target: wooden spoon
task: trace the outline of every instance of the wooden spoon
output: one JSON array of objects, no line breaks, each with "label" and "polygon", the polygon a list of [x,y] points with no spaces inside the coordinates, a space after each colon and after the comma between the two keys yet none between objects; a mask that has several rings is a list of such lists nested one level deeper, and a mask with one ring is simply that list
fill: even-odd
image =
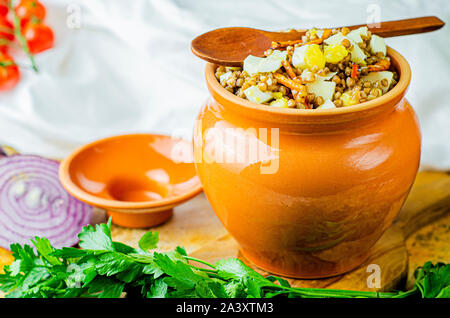
[{"label": "wooden spoon", "polygon": [[[191,43],[191,49],[193,53],[202,59],[215,64],[229,66],[242,66],[243,61],[248,55],[263,56],[265,51],[270,48],[273,41],[300,40],[307,30],[293,30],[286,32],[272,32],[250,28],[242,27],[230,27],[217,29],[203,34],[195,38]],[[368,29],[373,33],[383,37],[390,37],[429,32],[442,28],[446,23],[434,16],[415,18],[384,22],[379,23],[379,27],[372,26]],[[355,29],[366,25],[356,25],[348,27],[351,29]]]}]

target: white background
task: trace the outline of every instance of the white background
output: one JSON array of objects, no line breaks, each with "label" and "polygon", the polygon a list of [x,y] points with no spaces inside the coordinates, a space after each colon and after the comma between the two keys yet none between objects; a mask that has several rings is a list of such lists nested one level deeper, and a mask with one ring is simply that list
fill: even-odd
[{"label": "white background", "polygon": [[[23,68],[21,82],[13,91],[0,93],[0,143],[8,144],[25,153],[33,153],[60,159],[80,145],[110,135],[135,132],[153,132],[182,135],[190,139],[194,119],[208,93],[203,78],[204,62],[190,53],[190,41],[197,35],[215,28],[227,26],[247,26],[271,30],[291,28],[326,27],[367,23],[369,4],[380,4],[381,20],[389,20],[435,14],[445,21],[450,21],[450,1],[406,1],[321,1],[317,0],[303,1],[284,0],[280,1],[222,1],[202,0],[191,1],[159,0],[88,0],[84,1],[42,0],[48,9],[48,22],[56,33],[56,47],[36,57],[40,70],[39,75]],[[387,43],[405,56],[412,67],[412,81],[407,96],[419,116],[423,133],[422,168],[450,169],[450,30],[448,26],[438,32],[387,39]],[[70,15],[76,4],[81,4],[81,29],[67,28],[67,20],[72,21]],[[28,61],[20,59],[23,65]]]}]

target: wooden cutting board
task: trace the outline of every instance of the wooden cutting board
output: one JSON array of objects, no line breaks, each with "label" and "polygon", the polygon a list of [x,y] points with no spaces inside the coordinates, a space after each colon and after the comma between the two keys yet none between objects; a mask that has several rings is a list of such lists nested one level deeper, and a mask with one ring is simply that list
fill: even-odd
[{"label": "wooden cutting board", "polygon": [[[350,272],[340,276],[325,279],[311,280],[302,280],[288,279],[293,286],[330,288],[360,290],[377,290],[368,288],[366,283],[368,275],[367,268],[368,264],[376,264],[380,266],[381,272],[380,290],[391,290],[395,288],[403,288],[405,283],[409,285],[413,284],[413,272],[416,267],[429,260],[436,261],[450,262],[450,192],[450,174],[431,172],[420,172],[417,177],[411,192],[402,210],[394,223],[373,247],[369,259],[359,267]],[[236,243],[223,227],[215,215],[204,195],[200,194],[192,200],[176,208],[173,218],[166,223],[153,229],[159,231],[160,235],[159,250],[164,251],[171,250],[178,245],[184,246],[190,255],[210,262],[214,262],[221,258],[230,257],[239,257],[248,263],[240,254]],[[148,229],[128,229],[113,225],[112,234],[114,239],[136,247],[139,239]],[[8,251],[0,249],[0,267],[11,262],[12,258]],[[97,211],[96,220],[104,220],[103,211]],[[260,273],[267,274],[256,268]]]},{"label": "wooden cutting board", "polygon": [[[405,204],[394,223],[373,247],[369,259],[357,268],[350,272],[339,276],[324,279],[306,280],[288,279],[292,286],[301,287],[313,287],[356,290],[375,290],[386,291],[404,287],[404,279],[408,277],[407,285],[412,286],[414,279],[413,275],[414,269],[429,260],[434,261],[450,262],[450,175],[443,173],[423,172],[418,174],[410,194]],[[239,252],[237,244],[228,234],[227,236],[209,244],[194,252],[192,256],[213,262],[224,257],[238,257],[264,275],[269,273],[260,270],[243,258]],[[381,272],[380,288],[368,288],[367,279],[370,274],[366,271],[369,264],[376,264],[380,266]]]}]

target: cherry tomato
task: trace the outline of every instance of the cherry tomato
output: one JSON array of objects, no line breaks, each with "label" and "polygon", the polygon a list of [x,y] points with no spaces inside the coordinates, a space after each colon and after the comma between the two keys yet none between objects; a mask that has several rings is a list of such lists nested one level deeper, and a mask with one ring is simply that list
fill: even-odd
[{"label": "cherry tomato", "polygon": [[30,53],[35,54],[43,51],[53,47],[54,41],[54,36],[53,32],[51,28],[43,24],[28,23],[22,31],[24,36],[27,41]]},{"label": "cherry tomato", "polygon": [[10,56],[6,54],[0,54],[0,91],[3,91],[11,89],[17,84],[20,78],[20,74],[18,66],[14,62]]},{"label": "cherry tomato", "polygon": [[21,22],[21,25],[24,26],[29,22],[39,22],[43,21],[46,15],[46,10],[44,6],[37,0],[21,0],[15,9],[17,16]]},{"label": "cherry tomato", "polygon": [[0,16],[5,16],[7,15],[9,11],[8,2],[10,0],[0,0]]},{"label": "cherry tomato", "polygon": [[15,36],[14,35],[14,29],[12,23],[9,22],[6,18],[6,17],[0,15],[0,53],[7,53],[8,51],[9,46],[10,42],[14,40]]},{"label": "cherry tomato", "polygon": [[9,41],[7,42],[3,42],[3,39],[0,39],[0,54],[7,54],[9,49]]},{"label": "cherry tomato", "polygon": [[13,41],[15,37],[14,34],[14,27],[12,23],[8,21],[5,17],[0,16],[0,39],[5,39],[9,41]]}]

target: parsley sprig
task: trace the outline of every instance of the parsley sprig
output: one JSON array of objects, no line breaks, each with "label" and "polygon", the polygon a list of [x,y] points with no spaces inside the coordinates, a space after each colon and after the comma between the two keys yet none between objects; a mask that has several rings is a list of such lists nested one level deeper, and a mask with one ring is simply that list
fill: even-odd
[{"label": "parsley sprig", "polygon": [[[425,297],[450,297],[450,264],[439,263],[435,265],[429,262],[417,269],[414,289],[404,292],[374,292],[291,287],[285,279],[273,276],[264,277],[236,258],[223,259],[214,264],[188,256],[184,248],[178,246],[174,251],[162,253],[154,251],[158,242],[158,232],[148,232],[141,238],[137,249],[122,243],[113,241],[111,235],[111,219],[108,223],[84,227],[79,235],[81,249],[69,248],[55,249],[46,238],[37,237],[32,241],[34,248],[27,245],[12,244],[11,248],[15,261],[4,269],[5,273],[0,276],[0,290],[6,292],[6,296],[15,298],[42,297],[68,298],[77,297],[96,297],[100,298],[133,297],[234,298],[266,298],[277,297],[326,298],[402,298],[414,295]],[[207,268],[197,266],[193,263],[203,264]]]}]

